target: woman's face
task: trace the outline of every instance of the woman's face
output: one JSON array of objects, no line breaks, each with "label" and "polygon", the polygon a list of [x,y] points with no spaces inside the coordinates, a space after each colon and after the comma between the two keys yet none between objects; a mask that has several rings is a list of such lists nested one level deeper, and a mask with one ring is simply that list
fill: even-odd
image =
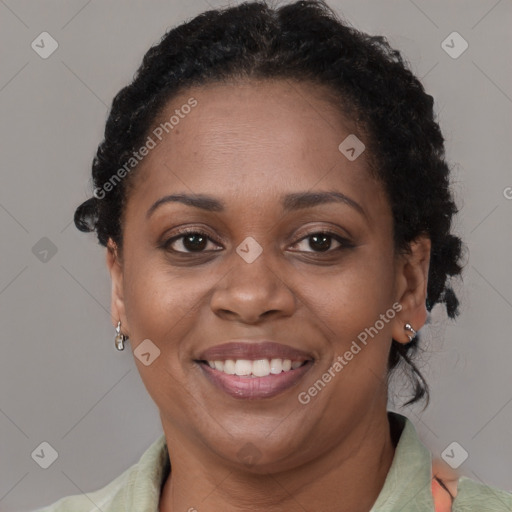
[{"label": "woman's face", "polygon": [[[146,388],[158,407],[171,453],[184,446],[197,457],[241,465],[252,459],[255,471],[293,467],[330,450],[342,440],[385,413],[387,364],[391,338],[406,342],[405,321],[418,328],[424,323],[424,298],[428,258],[418,265],[394,254],[392,214],[382,185],[370,177],[366,152],[349,140],[344,154],[338,146],[353,132],[349,123],[322,96],[322,89],[303,83],[276,81],[216,85],[186,90],[170,102],[158,122],[168,121],[174,113],[173,124],[149,134],[156,144],[142,160],[129,195],[124,222],[123,262],[106,253],[113,281],[112,309],[136,354],[135,361]],[[211,354],[211,359],[267,359],[279,371],[275,359],[287,359],[285,352],[268,351],[245,353],[243,348],[265,339],[302,352],[289,358],[308,363],[301,367],[265,377],[231,376],[200,361],[205,350],[233,341],[242,342],[240,351]],[[194,206],[191,200],[155,203],[171,194],[204,200]],[[193,108],[182,108],[192,97],[198,102]],[[318,201],[317,194],[333,194]],[[197,234],[179,234],[181,228]],[[256,366],[265,373],[265,362]],[[243,372],[244,362],[235,364]]]}]

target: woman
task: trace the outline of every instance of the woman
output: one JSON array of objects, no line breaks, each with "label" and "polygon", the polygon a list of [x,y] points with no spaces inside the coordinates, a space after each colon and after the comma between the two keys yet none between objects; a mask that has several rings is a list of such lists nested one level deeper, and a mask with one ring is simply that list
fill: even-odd
[{"label": "woman", "polygon": [[259,1],[205,13],[167,33],[146,55],[132,83],[116,95],[93,166],[94,194],[76,210],[75,222],[80,231],[95,231],[103,246],[112,280],[111,308],[120,351],[128,338],[144,385],[159,409],[164,434],[150,446],[139,462],[102,489],[87,495],[64,498],[43,511],[306,511],[461,511],[511,511],[512,495],[467,479],[440,478],[408,418],[387,411],[388,377],[398,365],[410,372],[412,402],[428,398],[428,388],[412,359],[428,314],[435,304],[441,303],[453,319],[459,305],[449,281],[461,273],[462,240],[450,233],[452,216],[457,212],[449,187],[449,170],[444,158],[443,137],[433,115],[433,100],[384,38],[369,36],[346,26],[323,2],[309,0],[272,9]]}]

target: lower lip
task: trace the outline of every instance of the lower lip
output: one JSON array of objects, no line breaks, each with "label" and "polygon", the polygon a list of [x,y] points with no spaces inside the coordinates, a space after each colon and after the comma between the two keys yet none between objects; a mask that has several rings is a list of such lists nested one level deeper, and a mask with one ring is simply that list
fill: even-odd
[{"label": "lower lip", "polygon": [[302,367],[277,374],[273,374],[263,377],[247,377],[227,374],[210,367],[207,363],[200,362],[199,365],[206,376],[213,384],[234,398],[247,399],[257,399],[273,397],[292,387],[308,372],[312,365],[313,361],[309,360]]}]

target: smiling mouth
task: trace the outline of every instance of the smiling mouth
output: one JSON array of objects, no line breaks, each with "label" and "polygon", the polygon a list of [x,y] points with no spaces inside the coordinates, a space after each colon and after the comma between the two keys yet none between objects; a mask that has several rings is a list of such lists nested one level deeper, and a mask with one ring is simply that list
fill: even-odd
[{"label": "smiling mouth", "polygon": [[289,359],[279,359],[264,359],[254,360],[234,359],[209,361],[203,360],[196,360],[202,372],[206,376],[207,381],[233,398],[254,400],[274,397],[295,386],[313,366],[314,361],[310,359],[301,361],[293,361]]},{"label": "smiling mouth", "polygon": [[270,375],[278,375],[284,372],[295,370],[306,364],[309,360],[303,361],[278,358],[260,359],[256,360],[240,359],[232,359],[208,361],[204,360],[196,361],[204,365],[208,365],[211,368],[228,375],[235,375],[240,377],[257,378],[266,377]]}]

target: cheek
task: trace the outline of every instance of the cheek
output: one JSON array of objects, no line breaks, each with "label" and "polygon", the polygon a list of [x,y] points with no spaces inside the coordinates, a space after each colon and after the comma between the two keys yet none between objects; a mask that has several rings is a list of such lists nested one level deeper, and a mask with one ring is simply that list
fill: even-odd
[{"label": "cheek", "polygon": [[317,325],[331,345],[322,364],[323,368],[331,368],[340,355],[343,359],[334,370],[337,375],[343,375],[342,379],[336,379],[332,391],[335,396],[340,393],[344,396],[348,388],[355,390],[351,400],[358,401],[375,392],[375,386],[379,387],[385,381],[387,372],[387,361],[391,343],[393,319],[396,313],[392,306],[394,302],[393,283],[393,266],[391,257],[381,256],[375,257],[369,249],[361,252],[337,272],[324,276],[320,279],[315,278],[315,286],[311,281],[303,294],[309,298],[308,307],[318,319]]},{"label": "cheek", "polygon": [[364,254],[359,253],[337,271],[310,279],[304,285],[302,294],[322,320],[329,324],[336,333],[352,333],[371,325],[393,305],[393,267],[391,261],[386,258],[367,258]]},{"label": "cheek", "polygon": [[130,325],[138,338],[148,338],[158,340],[166,349],[172,345],[172,340],[178,338],[180,331],[186,328],[187,318],[194,314],[194,309],[198,307],[202,296],[206,292],[204,283],[200,280],[179,276],[158,265],[152,266],[138,266],[139,270],[130,277],[130,288],[125,298],[126,314],[130,321]]},{"label": "cheek", "polygon": [[161,361],[178,377],[190,363],[190,341],[195,339],[202,320],[207,324],[212,322],[213,313],[208,308],[212,291],[226,270],[217,273],[204,267],[179,267],[171,265],[160,250],[151,250],[135,249],[130,253],[131,259],[126,269],[126,282],[129,283],[125,292],[125,309],[130,328],[130,337],[135,336],[134,345],[145,339],[150,339],[158,346],[162,355]]},{"label": "cheek", "polygon": [[[162,409],[173,409],[178,417],[180,408],[186,410],[191,389],[187,388],[186,379],[190,361],[183,364],[187,357],[183,350],[182,340],[186,340],[197,322],[198,309],[207,290],[203,279],[194,279],[190,273],[187,278],[174,272],[160,262],[156,262],[147,257],[138,261],[132,259],[132,270],[127,272],[127,281],[129,285],[126,290],[125,301],[126,314],[130,324],[130,345],[134,353],[134,360],[146,389],[154,401]],[[138,357],[137,345],[148,338],[159,350],[158,356],[147,367]]]}]

